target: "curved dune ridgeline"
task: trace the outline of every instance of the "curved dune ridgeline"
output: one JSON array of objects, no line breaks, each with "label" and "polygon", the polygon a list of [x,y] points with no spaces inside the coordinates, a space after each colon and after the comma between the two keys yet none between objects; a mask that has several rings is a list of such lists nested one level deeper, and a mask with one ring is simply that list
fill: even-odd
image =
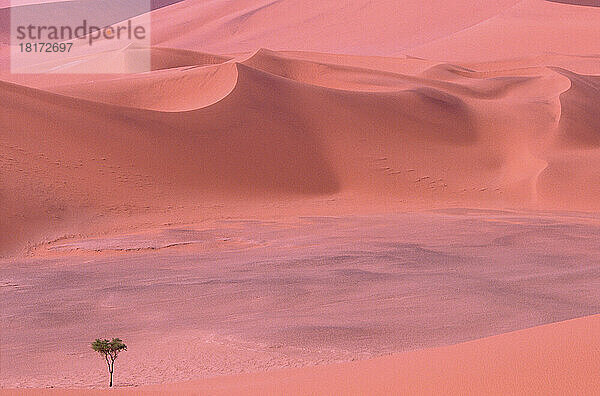
[{"label": "curved dune ridgeline", "polygon": [[598,208],[597,191],[598,138],[595,111],[598,96],[597,77],[577,74],[562,68],[539,66],[508,68],[506,64],[465,66],[408,58],[385,59],[385,67],[363,67],[359,61],[316,54],[290,54],[264,50],[236,58],[162,49],[154,54],[157,71],[133,76],[101,79],[95,83],[66,80],[41,90],[4,82],[0,87],[4,105],[0,122],[3,172],[3,228],[2,251],[15,251],[57,236],[43,230],[60,229],[64,232],[88,232],[90,218],[111,219],[110,208],[126,202],[129,208],[122,215],[179,204],[180,198],[228,205],[249,198],[273,202],[304,196],[341,196],[351,202],[369,197],[370,205],[393,202],[403,208],[426,202],[434,206],[473,205],[577,210]]}]

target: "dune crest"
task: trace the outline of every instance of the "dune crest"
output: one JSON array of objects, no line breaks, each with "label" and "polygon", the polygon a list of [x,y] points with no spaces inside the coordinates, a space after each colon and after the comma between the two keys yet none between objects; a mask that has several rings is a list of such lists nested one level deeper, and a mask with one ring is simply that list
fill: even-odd
[{"label": "dune crest", "polygon": [[[35,89],[3,82],[0,89],[5,107],[0,121],[6,194],[2,198],[3,230],[16,229],[1,242],[3,252],[53,238],[43,230],[67,222],[67,218],[112,217],[106,208],[128,201],[129,213],[161,212],[177,191],[192,199],[234,206],[249,197],[264,202],[306,196],[338,196],[353,209],[359,196],[368,198],[374,208],[380,203],[406,208],[425,203],[436,206],[489,206],[579,210],[598,209],[595,187],[600,180],[593,171],[599,158],[594,114],[598,90],[596,77],[577,74],[561,68],[539,66],[539,58],[528,68],[524,59],[518,68],[508,68],[503,63],[460,65],[405,58],[387,59],[384,66],[361,67],[358,57],[346,65],[346,59],[312,53],[290,55],[262,49],[255,53],[231,58],[201,53],[175,51],[171,62],[158,62],[156,71],[130,77],[106,77],[94,82],[75,82]],[[201,218],[201,211],[191,215],[189,208],[183,207],[180,216],[191,220]],[[157,59],[170,59],[170,49],[158,49]],[[84,227],[69,225],[71,232],[90,232]],[[50,124],[46,114],[53,114]]]}]

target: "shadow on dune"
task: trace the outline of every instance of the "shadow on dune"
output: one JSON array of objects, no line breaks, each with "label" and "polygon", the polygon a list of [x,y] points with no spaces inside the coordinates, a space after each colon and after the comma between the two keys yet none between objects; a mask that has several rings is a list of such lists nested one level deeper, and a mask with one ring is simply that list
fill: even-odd
[{"label": "shadow on dune", "polygon": [[154,10],[164,7],[183,1],[184,0],[151,0],[151,9]]},{"label": "shadow on dune", "polygon": [[600,7],[600,0],[548,0],[546,1],[557,3],[573,5],[581,6]]}]

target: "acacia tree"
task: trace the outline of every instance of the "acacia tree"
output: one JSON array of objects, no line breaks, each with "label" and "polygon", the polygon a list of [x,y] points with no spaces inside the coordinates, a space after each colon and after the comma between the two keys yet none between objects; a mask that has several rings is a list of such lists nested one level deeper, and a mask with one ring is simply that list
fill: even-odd
[{"label": "acacia tree", "polygon": [[122,351],[127,350],[127,346],[123,343],[121,339],[117,338],[113,338],[110,342],[108,339],[96,339],[91,345],[92,349],[100,354],[105,358],[108,368],[110,375],[110,387],[112,387],[113,379],[114,363],[118,355]]}]

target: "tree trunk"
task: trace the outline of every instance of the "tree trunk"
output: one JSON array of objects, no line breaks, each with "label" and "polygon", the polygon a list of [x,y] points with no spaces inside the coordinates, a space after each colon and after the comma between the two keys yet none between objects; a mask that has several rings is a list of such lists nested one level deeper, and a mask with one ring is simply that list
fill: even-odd
[{"label": "tree trunk", "polygon": [[110,374],[110,385],[108,386],[112,387],[113,383],[113,372],[111,369]]}]

